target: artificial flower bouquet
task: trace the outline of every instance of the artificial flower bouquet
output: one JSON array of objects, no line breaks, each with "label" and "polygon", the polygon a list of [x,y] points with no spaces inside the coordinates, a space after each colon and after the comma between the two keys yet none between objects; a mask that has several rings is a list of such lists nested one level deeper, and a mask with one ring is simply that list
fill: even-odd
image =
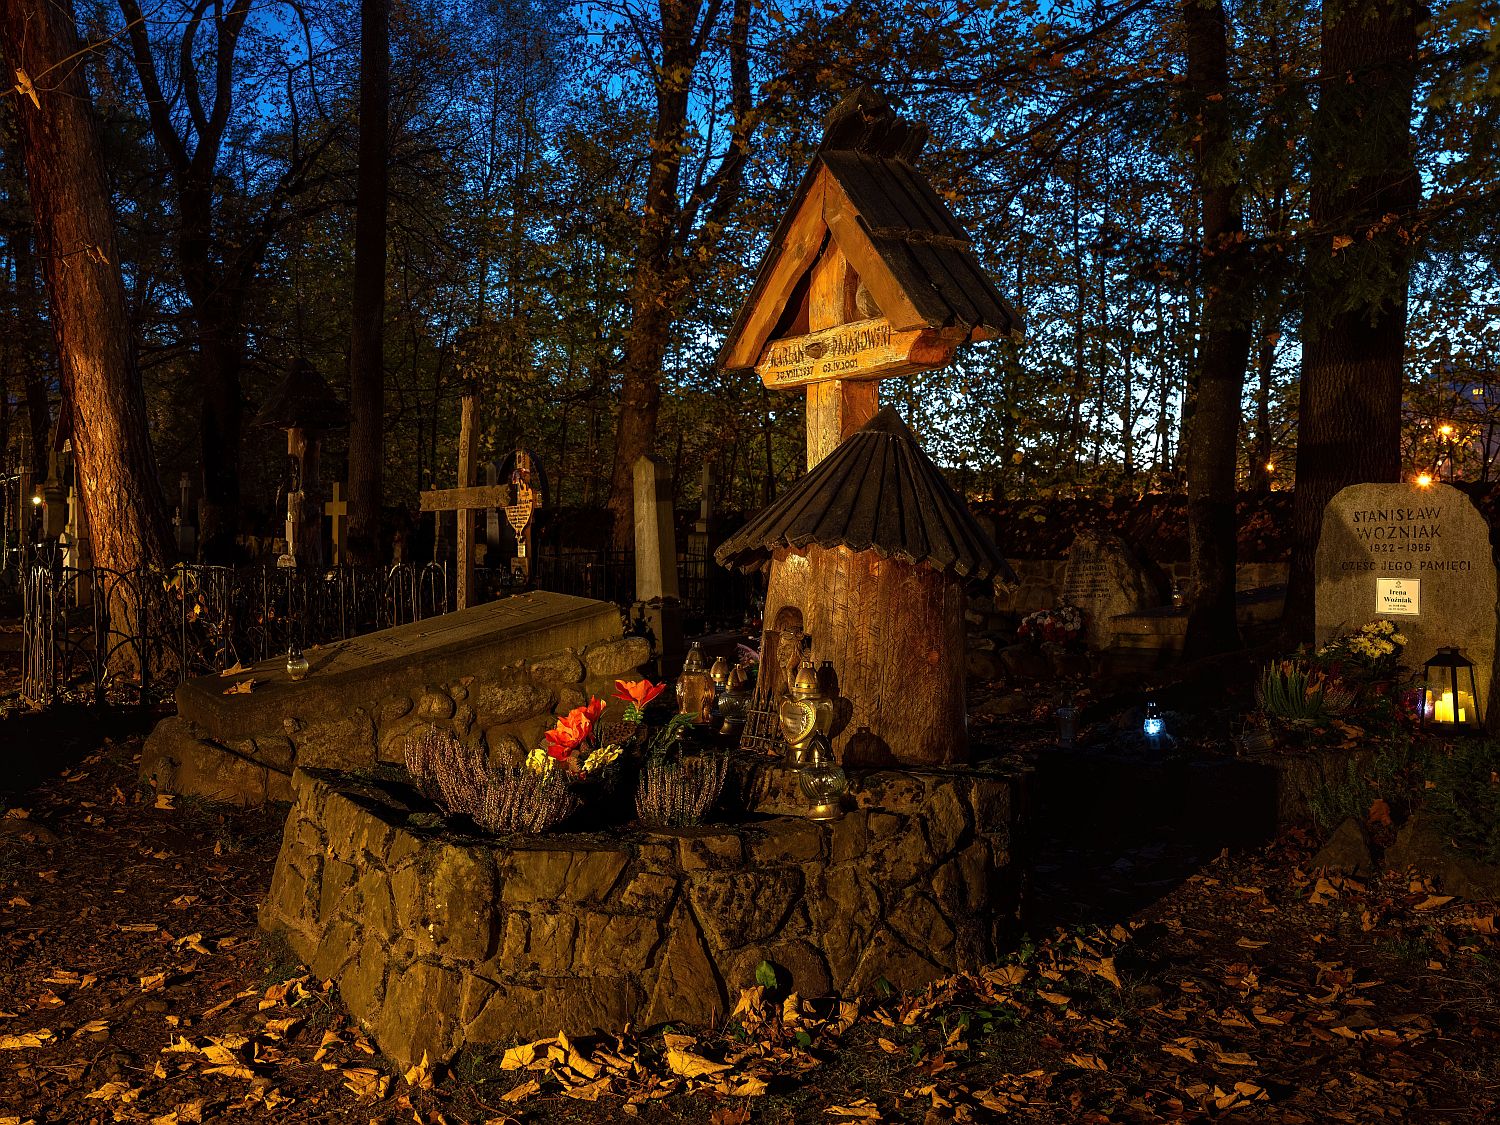
[{"label": "artificial flower bouquet", "polygon": [[1082,635],[1084,625],[1083,612],[1077,607],[1065,603],[1051,609],[1035,611],[1022,619],[1017,631],[1018,638],[1043,643],[1052,643],[1064,645],[1074,642]]}]

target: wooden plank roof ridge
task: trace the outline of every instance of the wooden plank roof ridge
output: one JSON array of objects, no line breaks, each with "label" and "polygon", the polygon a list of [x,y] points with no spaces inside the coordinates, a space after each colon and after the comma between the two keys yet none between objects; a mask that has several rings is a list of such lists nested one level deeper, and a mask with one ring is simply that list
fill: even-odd
[{"label": "wooden plank roof ridge", "polygon": [[1014,577],[1007,563],[897,412],[889,405],[718,548],[714,556],[722,566],[748,568],[769,559],[778,548],[801,552],[812,546],[876,552],[882,558],[895,559],[968,578]]}]

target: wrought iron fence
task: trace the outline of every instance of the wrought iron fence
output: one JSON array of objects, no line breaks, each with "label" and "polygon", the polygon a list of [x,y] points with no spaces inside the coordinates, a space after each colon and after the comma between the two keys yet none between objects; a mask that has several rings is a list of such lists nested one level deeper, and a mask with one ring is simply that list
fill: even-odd
[{"label": "wrought iron fence", "polygon": [[[31,703],[44,704],[67,692],[148,702],[168,696],[182,679],[283,655],[291,645],[310,647],[447,612],[451,601],[445,565],[403,563],[389,568],[340,567],[325,570],[263,566],[230,567],[190,563],[122,571],[96,567],[81,570],[63,566],[58,551],[38,551],[21,570],[21,695]],[[537,554],[528,583],[506,570],[479,571],[481,601],[535,588],[631,605],[635,597],[635,559],[630,551],[562,551]],[[760,578],[726,571],[692,549],[679,560],[683,609],[696,628],[707,630],[740,626],[753,602]]]},{"label": "wrought iron fence", "polygon": [[446,612],[450,606],[446,570],[437,564],[404,564],[388,568],[346,567],[322,570],[262,567],[228,567],[189,563],[118,571],[97,567],[78,570],[40,556],[22,572],[21,695],[32,703],[45,703],[68,691],[92,695],[97,701],[121,691],[142,703],[168,695],[184,677],[219,672],[238,663],[248,664],[287,652],[289,646],[309,647]]}]

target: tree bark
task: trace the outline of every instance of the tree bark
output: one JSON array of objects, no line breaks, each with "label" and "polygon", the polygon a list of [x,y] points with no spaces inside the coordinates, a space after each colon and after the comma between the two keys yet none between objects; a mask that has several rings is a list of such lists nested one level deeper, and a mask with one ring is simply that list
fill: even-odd
[{"label": "tree bark", "polygon": [[381,561],[379,525],[383,495],[385,373],[383,343],[387,254],[386,229],[389,181],[388,143],[390,86],[389,0],[361,0],[360,104],[349,381],[350,425],[348,456],[349,496],[349,543],[353,560],[370,565]]},{"label": "tree bark", "polygon": [[1185,454],[1190,572],[1186,652],[1195,657],[1237,647],[1238,634],[1235,612],[1236,566],[1236,476],[1242,390],[1252,334],[1243,299],[1247,287],[1242,218],[1229,110],[1228,34],[1222,0],[1183,0],[1187,61],[1187,90],[1194,132],[1194,174],[1202,204],[1202,339],[1191,398],[1193,406]]},{"label": "tree bark", "polygon": [[[613,539],[617,549],[628,549],[633,543],[633,464],[652,450],[661,400],[661,366],[670,342],[671,327],[684,293],[702,271],[707,254],[700,253],[716,234],[741,191],[747,149],[754,126],[747,49],[751,0],[734,0],[729,41],[731,83],[734,118],[731,143],[717,170],[683,203],[678,190],[693,76],[718,18],[719,0],[659,0],[662,56],[656,71],[657,110],[651,140],[651,155],[631,290],[632,319],[626,334],[622,392],[609,504],[613,517]],[[706,208],[707,222],[694,243],[694,218]]]},{"label": "tree bark", "polygon": [[85,501],[95,565],[121,570],[163,562],[167,556],[167,518],[151,452],[144,396],[132,344],[112,215],[89,92],[80,69],[67,63],[80,49],[71,3],[65,0],[0,0],[0,45],[12,70],[23,70],[35,84],[39,105],[17,98],[15,115],[38,239],[38,249],[65,394],[72,411],[71,433],[80,489]]},{"label": "tree bark", "polygon": [[1303,315],[1302,365],[1291,561],[1284,627],[1289,639],[1312,640],[1315,618],[1315,556],[1325,506],[1342,487],[1359,482],[1394,482],[1400,478],[1400,434],[1407,300],[1413,238],[1403,223],[1420,198],[1410,134],[1420,7],[1402,0],[1330,0],[1324,5],[1319,100],[1313,123],[1308,266]]}]

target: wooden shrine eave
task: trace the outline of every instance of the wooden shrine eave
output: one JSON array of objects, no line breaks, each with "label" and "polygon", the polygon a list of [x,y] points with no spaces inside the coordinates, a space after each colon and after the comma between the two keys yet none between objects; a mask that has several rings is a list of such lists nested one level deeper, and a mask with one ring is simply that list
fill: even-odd
[{"label": "wooden shrine eave", "polygon": [[799,287],[831,242],[844,255],[893,337],[890,350],[864,378],[902,374],[945,364],[962,343],[1008,336],[1020,330],[1021,320],[986,276],[963,229],[928,183],[904,159],[847,151],[820,151],[804,178],[787,217],[774,234],[751,291],[720,353],[720,365],[731,372],[756,368],[769,386],[794,386],[840,375],[835,369],[793,377],[767,353],[777,348],[819,346],[818,333],[785,333]]},{"label": "wooden shrine eave", "polygon": [[714,556],[721,565],[749,569],[785,550],[802,554],[812,546],[874,552],[879,557],[924,566],[963,578],[1015,577],[1011,568],[894,409],[888,406],[719,547]]}]

